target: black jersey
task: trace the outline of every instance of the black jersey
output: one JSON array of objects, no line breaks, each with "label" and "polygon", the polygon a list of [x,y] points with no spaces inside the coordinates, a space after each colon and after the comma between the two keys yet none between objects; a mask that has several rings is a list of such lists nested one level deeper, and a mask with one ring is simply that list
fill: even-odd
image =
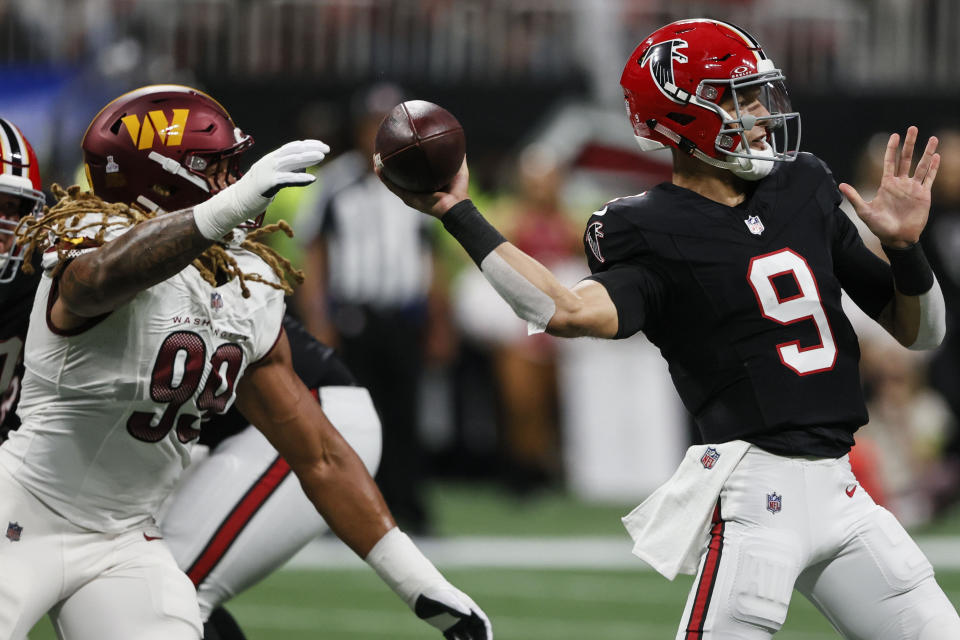
[{"label": "black jersey", "polygon": [[[334,349],[318,341],[309,334],[299,321],[287,313],[283,319],[283,327],[290,344],[293,370],[311,391],[316,392],[321,386],[356,386],[356,379],[342,362],[335,354]],[[221,415],[214,414],[209,421],[203,423],[199,442],[213,448],[228,437],[242,431],[249,423],[235,407]]]},{"label": "black jersey", "polygon": [[20,383],[23,373],[23,350],[32,306],[40,276],[40,269],[35,269],[34,273],[29,275],[21,270],[11,282],[0,284],[0,442],[4,439],[7,432],[17,428],[20,423],[15,411],[20,392]]},{"label": "black jersey", "polygon": [[585,249],[593,279],[605,285],[619,313],[618,338],[643,330],[667,361],[676,388],[707,443],[743,439],[774,453],[789,455],[841,456],[853,445],[853,432],[867,421],[858,368],[860,352],[856,335],[841,308],[841,287],[869,315],[875,319],[895,294],[889,266],[865,248],[853,224],[839,208],[841,196],[827,167],[811,154],[801,154],[795,162],[780,164],[775,172],[756,184],[742,207],[728,207],[666,182],[640,195],[616,200],[592,216],[587,226]]}]

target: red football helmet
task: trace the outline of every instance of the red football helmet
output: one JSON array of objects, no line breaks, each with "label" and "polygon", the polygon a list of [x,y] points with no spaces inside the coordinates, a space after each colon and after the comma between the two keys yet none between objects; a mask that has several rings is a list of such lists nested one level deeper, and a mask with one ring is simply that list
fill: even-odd
[{"label": "red football helmet", "polygon": [[108,202],[136,203],[150,210],[174,211],[196,205],[226,187],[240,176],[239,157],[253,145],[253,138],[237,128],[227,111],[215,100],[201,91],[180,85],[150,85],[125,94],[106,105],[91,122],[82,141],[87,178],[94,193]]},{"label": "red football helmet", "polygon": [[[800,114],[792,111],[781,72],[765,54],[757,41],[743,30],[729,23],[706,19],[691,19],[672,23],[655,31],[636,48],[626,63],[621,79],[628,115],[641,149],[650,150],[671,146],[712,165],[735,171],[750,166],[752,159],[793,161],[799,151],[800,131]],[[743,134],[755,126],[765,127],[765,150],[751,149]],[[755,95],[764,108],[759,114],[742,112],[740,107],[753,100]],[[772,166],[771,162],[757,163]]]},{"label": "red football helmet", "polygon": [[0,204],[0,283],[10,282],[14,279],[23,260],[23,249],[17,245],[15,231],[21,217],[28,215],[39,215],[45,203],[37,158],[32,147],[18,127],[8,120],[0,117]]}]

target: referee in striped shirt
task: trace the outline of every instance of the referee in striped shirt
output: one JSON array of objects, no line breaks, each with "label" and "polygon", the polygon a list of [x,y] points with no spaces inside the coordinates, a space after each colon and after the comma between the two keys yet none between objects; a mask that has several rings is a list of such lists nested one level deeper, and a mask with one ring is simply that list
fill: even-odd
[{"label": "referee in striped shirt", "polygon": [[377,480],[390,509],[403,528],[415,533],[428,533],[429,521],[422,493],[422,459],[417,410],[425,338],[437,305],[431,304],[431,285],[433,281],[433,253],[429,219],[408,207],[385,188],[372,169],[373,140],[381,119],[403,98],[393,85],[375,85],[354,101],[356,147],[323,167],[320,194],[299,213],[297,237],[305,244],[305,285],[299,289],[300,312],[305,325],[315,337],[334,347],[362,385],[369,389],[380,414],[383,428],[383,453]]}]

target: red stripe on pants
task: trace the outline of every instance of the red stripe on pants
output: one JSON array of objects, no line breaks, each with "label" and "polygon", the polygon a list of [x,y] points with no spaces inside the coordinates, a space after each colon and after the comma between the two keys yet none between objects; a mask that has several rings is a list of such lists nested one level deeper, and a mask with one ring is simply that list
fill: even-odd
[{"label": "red stripe on pants", "polygon": [[220,561],[249,522],[291,470],[283,458],[278,456],[223,521],[199,556],[187,572],[189,577],[195,586],[199,586]]},{"label": "red stripe on pants", "polygon": [[690,618],[687,625],[685,640],[700,640],[703,636],[704,624],[718,573],[722,553],[724,524],[720,514],[719,500],[713,515],[713,525],[707,554],[701,574]]}]

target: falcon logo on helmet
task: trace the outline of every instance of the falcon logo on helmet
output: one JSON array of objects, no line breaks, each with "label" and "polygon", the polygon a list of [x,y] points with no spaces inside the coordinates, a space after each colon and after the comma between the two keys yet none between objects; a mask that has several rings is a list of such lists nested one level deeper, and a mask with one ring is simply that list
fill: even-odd
[{"label": "falcon logo on helmet", "polygon": [[42,211],[45,202],[36,154],[24,135],[13,123],[0,117],[0,200],[4,205],[0,213],[0,283],[10,282],[15,278],[23,259],[23,250],[17,243],[15,231],[24,216],[39,215]]},{"label": "falcon logo on helmet", "polygon": [[728,170],[745,180],[758,180],[769,174],[775,162],[793,161],[799,152],[800,132],[800,114],[792,111],[781,72],[765,54],[757,41],[745,31],[729,23],[706,19],[692,19],[671,23],[654,32],[635,49],[626,63],[621,78],[627,112],[637,140],[643,150],[673,147],[710,165]]},{"label": "falcon logo on helmet", "polygon": [[641,68],[649,64],[649,69],[652,77],[660,89],[668,98],[682,104],[690,100],[690,94],[674,84],[674,74],[673,65],[675,61],[682,64],[688,62],[688,57],[678,50],[687,47],[689,43],[680,39],[673,39],[650,46],[638,61]]},{"label": "falcon logo on helmet", "polygon": [[[240,177],[239,157],[253,145],[253,138],[240,130],[222,105],[205,93],[189,87],[177,85],[152,85],[124,94],[104,107],[92,121],[83,138],[82,147],[88,180],[94,193],[108,202],[135,203],[149,210],[173,211],[193,206],[208,199]],[[262,216],[255,221],[243,226],[259,226]]]}]

